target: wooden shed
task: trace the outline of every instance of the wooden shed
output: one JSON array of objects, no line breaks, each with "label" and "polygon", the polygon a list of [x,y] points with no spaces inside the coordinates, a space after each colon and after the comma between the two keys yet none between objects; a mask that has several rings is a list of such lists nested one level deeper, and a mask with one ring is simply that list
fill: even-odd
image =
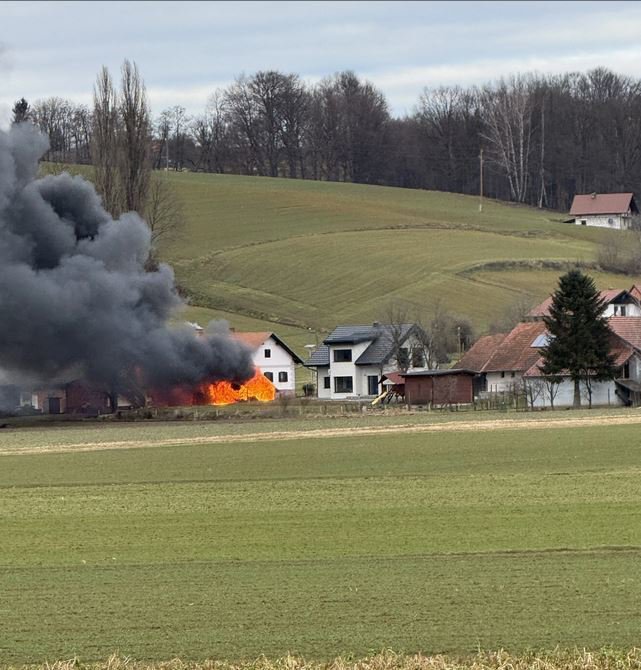
[{"label": "wooden shed", "polygon": [[439,405],[468,404],[473,402],[474,396],[474,380],[476,372],[466,369],[449,369],[441,370],[414,371],[403,374],[405,381],[405,400],[408,404],[417,405]]}]

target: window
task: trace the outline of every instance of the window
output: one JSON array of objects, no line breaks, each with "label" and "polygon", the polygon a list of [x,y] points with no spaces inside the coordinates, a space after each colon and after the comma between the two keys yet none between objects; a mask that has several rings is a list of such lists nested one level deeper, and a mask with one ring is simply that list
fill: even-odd
[{"label": "window", "polygon": [[583,219],[579,222],[584,226],[587,225],[587,220]]},{"label": "window", "polygon": [[405,369],[409,366],[410,358],[408,349],[405,347],[403,347],[398,350],[397,361],[399,368],[403,369],[404,367]]},{"label": "window", "polygon": [[338,349],[334,351],[334,356],[333,358],[334,362],[352,362],[352,349]]},{"label": "window", "polygon": [[622,370],[622,376],[625,380],[630,378],[630,366],[629,362],[627,362],[623,365]]},{"label": "window", "polygon": [[270,381],[273,382],[273,373],[271,372],[264,372],[264,376]]},{"label": "window", "polygon": [[271,358],[271,349],[266,348],[264,351],[264,357],[267,358]]},{"label": "window", "polygon": [[373,396],[378,395],[379,390],[378,381],[378,375],[370,375],[367,377],[368,389],[368,395]]},{"label": "window", "polygon": [[418,348],[414,348],[412,351],[412,367],[423,367],[425,364],[425,360],[424,355],[422,350]]},{"label": "window", "polygon": [[353,393],[353,378],[350,376],[345,376],[343,377],[334,377],[334,393]]},{"label": "window", "polygon": [[515,378],[515,371],[512,371],[511,373],[511,377],[514,378]]},{"label": "window", "polygon": [[614,315],[617,316],[626,316],[626,306],[624,305],[614,305]]},{"label": "window", "polygon": [[323,378],[324,389],[330,389],[331,387],[331,380],[329,376],[327,376]]},{"label": "window", "polygon": [[278,381],[282,383],[288,381],[288,372],[286,371],[280,371],[278,374]]},{"label": "window", "polygon": [[615,224],[615,222],[613,218],[608,218],[608,223],[610,226],[614,226]]},{"label": "window", "polygon": [[505,372],[503,371],[501,371],[501,378],[504,378],[505,376]]}]

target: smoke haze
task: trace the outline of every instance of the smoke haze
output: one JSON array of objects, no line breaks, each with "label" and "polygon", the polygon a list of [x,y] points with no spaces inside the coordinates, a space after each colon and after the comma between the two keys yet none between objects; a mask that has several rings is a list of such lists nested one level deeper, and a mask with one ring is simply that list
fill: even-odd
[{"label": "smoke haze", "polygon": [[38,160],[47,149],[47,140],[29,122],[0,133],[0,370],[14,382],[26,379],[48,382],[83,378],[110,392],[126,392],[133,384],[159,388],[226,379],[244,382],[254,374],[250,350],[230,337],[223,324],[211,324],[201,338],[188,326],[174,328],[166,325],[169,318],[182,303],[175,290],[173,270],[164,264],[156,271],[146,272],[144,268],[150,249],[150,231],[144,222],[136,213],[129,213],[114,221],[104,209],[93,185],[82,178],[65,174],[36,179]]}]

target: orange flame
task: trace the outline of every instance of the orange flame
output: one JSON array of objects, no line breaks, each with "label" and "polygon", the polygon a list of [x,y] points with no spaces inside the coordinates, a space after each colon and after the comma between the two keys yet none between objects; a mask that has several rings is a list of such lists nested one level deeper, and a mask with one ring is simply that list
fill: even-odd
[{"label": "orange flame", "polygon": [[264,376],[260,370],[256,367],[254,376],[243,384],[238,384],[228,381],[223,381],[201,384],[196,387],[178,387],[162,390],[153,390],[150,394],[153,404],[159,406],[225,405],[240,401],[257,400],[263,402],[268,402],[274,400],[276,396],[276,389],[272,382]]},{"label": "orange flame", "polygon": [[254,376],[249,380],[243,384],[234,384],[228,381],[222,381],[206,385],[205,384],[204,391],[207,404],[220,405],[225,405],[240,401],[245,401],[254,399],[263,402],[268,402],[274,400],[276,396],[276,389],[272,382],[264,376],[257,367]]}]

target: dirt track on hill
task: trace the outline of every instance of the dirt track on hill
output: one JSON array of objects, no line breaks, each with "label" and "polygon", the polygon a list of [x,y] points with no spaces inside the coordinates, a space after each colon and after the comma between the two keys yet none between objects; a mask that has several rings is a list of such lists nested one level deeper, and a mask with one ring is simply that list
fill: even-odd
[{"label": "dirt track on hill", "polygon": [[44,444],[37,446],[3,448],[0,443],[0,456],[9,455],[79,452],[120,449],[125,449],[206,444],[245,443],[285,440],[316,439],[340,437],[452,432],[466,432],[527,429],[536,430],[598,426],[620,426],[641,424],[641,413],[629,415],[620,415],[614,416],[600,415],[578,418],[508,419],[480,421],[457,421],[429,424],[399,424],[383,426],[351,427],[254,433],[238,435],[216,435],[178,438],[89,442],[80,442],[65,444]]}]

